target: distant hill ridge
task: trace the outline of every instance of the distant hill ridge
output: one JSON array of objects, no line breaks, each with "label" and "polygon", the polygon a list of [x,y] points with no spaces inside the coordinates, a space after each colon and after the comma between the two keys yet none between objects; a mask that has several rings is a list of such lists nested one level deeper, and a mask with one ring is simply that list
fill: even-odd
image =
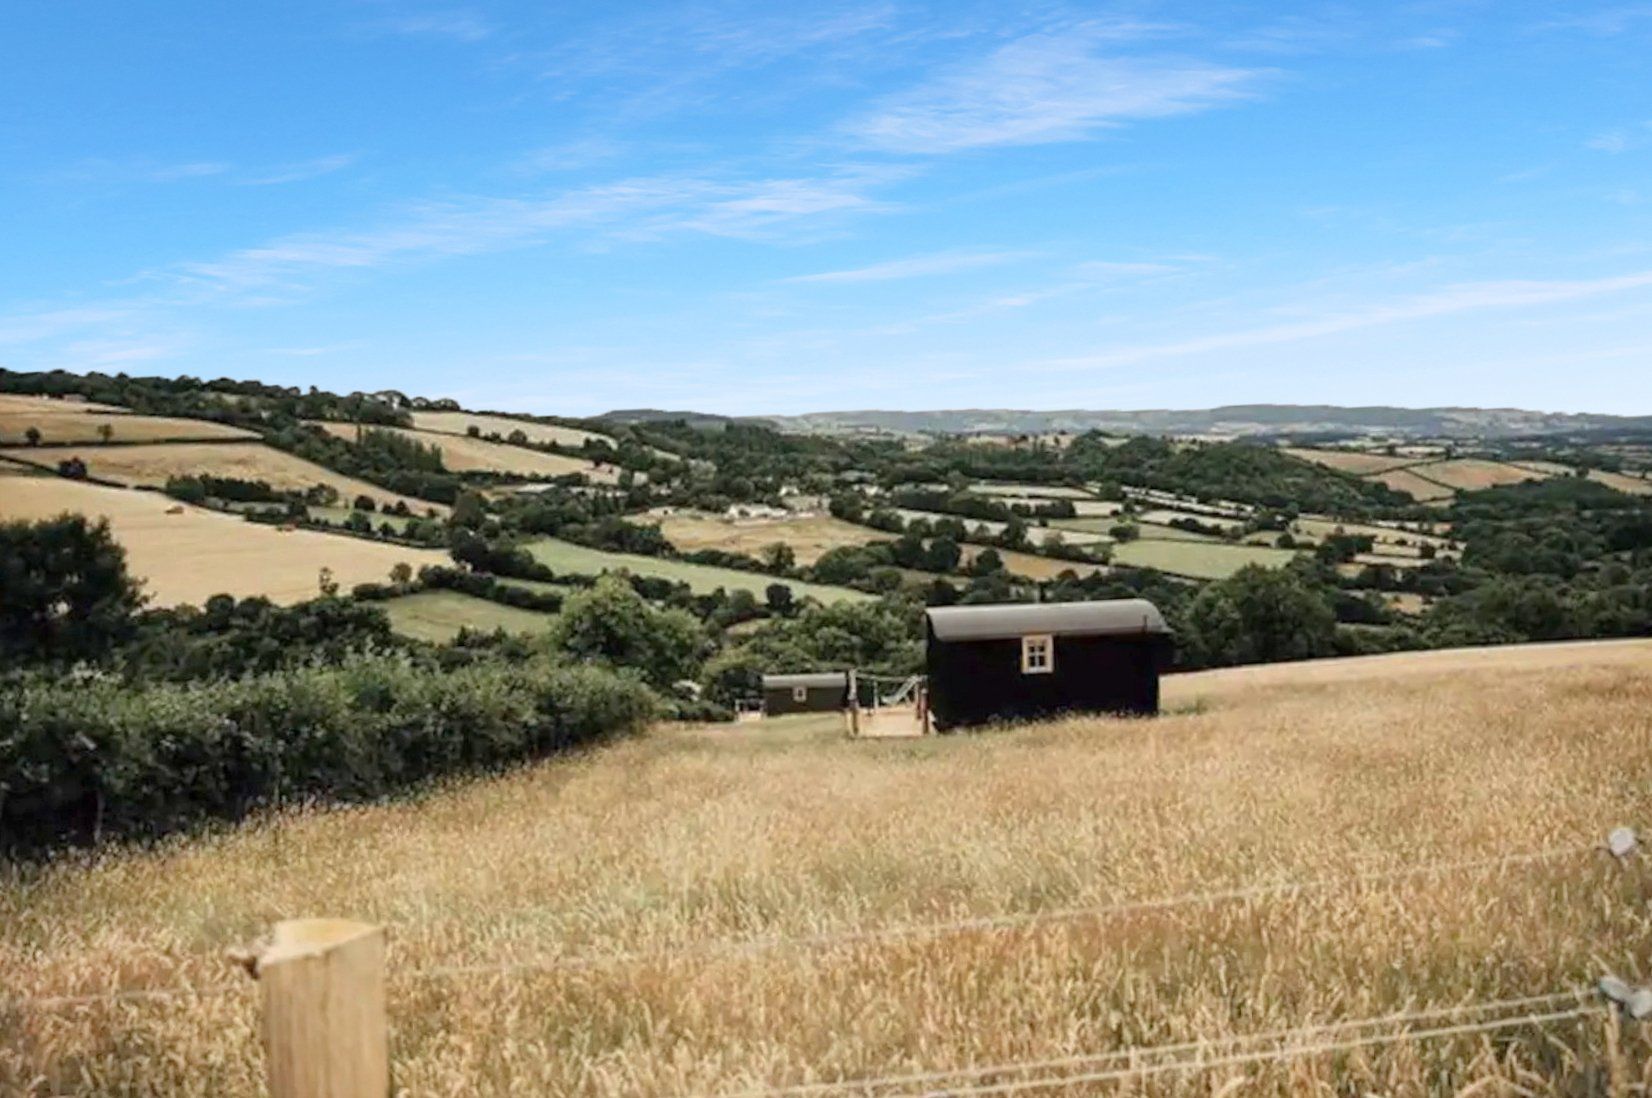
[{"label": "distant hill ridge", "polygon": [[1652,416],[1621,416],[1593,413],[1556,413],[1507,408],[1361,406],[1248,404],[1197,410],[1059,410],[967,409],[911,411],[869,410],[816,412],[793,416],[729,417],[711,414],[640,409],[611,412],[597,418],[623,423],[683,419],[700,426],[716,426],[734,422],[766,422],[788,432],[837,433],[869,430],[907,433],[988,434],[1038,434],[1100,430],[1121,433],[1207,435],[1377,435],[1411,437],[1498,437],[1610,432],[1652,433]]}]

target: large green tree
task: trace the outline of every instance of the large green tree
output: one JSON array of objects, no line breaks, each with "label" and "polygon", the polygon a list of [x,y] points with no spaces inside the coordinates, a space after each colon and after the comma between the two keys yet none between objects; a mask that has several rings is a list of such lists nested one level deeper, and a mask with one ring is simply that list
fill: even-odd
[{"label": "large green tree", "polygon": [[592,587],[567,598],[551,632],[551,642],[569,656],[618,668],[634,668],[651,684],[662,688],[696,676],[708,645],[704,632],[691,614],[679,609],[658,610],[651,606],[620,576],[604,576]]},{"label": "large green tree", "polygon": [[1332,655],[1335,651],[1336,621],[1334,609],[1323,591],[1309,577],[1291,569],[1267,569],[1250,564],[1227,579],[1209,584],[1194,598],[1188,608],[1181,642],[1191,665],[1210,666],[1281,661]]},{"label": "large green tree", "polygon": [[137,584],[127,572],[125,551],[113,538],[106,519],[93,523],[77,514],[44,521],[0,523],[0,653],[7,663],[98,658],[131,633],[133,615],[144,602]]}]

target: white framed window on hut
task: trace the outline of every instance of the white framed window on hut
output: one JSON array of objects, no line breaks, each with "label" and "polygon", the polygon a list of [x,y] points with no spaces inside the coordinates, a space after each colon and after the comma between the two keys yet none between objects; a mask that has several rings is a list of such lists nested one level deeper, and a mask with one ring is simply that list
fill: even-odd
[{"label": "white framed window on hut", "polygon": [[1053,636],[1047,635],[1027,635],[1021,638],[1022,644],[1021,669],[1024,674],[1033,674],[1054,673],[1054,653]]},{"label": "white framed window on hut", "polygon": [[793,686],[792,695],[794,702],[802,703],[808,701],[808,689],[806,685]]}]

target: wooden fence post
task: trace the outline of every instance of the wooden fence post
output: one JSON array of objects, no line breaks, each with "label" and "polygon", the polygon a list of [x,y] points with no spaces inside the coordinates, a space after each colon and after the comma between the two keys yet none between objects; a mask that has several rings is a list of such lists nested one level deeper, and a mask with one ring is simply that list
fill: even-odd
[{"label": "wooden fence post", "polygon": [[241,959],[262,985],[264,1041],[271,1098],[385,1098],[390,1092],[385,982],[386,933],[380,926],[339,919],[299,919],[277,923],[270,946]]}]

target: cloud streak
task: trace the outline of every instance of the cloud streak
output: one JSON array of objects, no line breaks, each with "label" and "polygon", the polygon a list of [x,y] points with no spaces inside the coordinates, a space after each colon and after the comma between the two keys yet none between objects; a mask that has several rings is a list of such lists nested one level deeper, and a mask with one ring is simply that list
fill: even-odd
[{"label": "cloud streak", "polygon": [[978,63],[946,71],[927,84],[885,99],[869,112],[846,122],[844,130],[860,144],[892,153],[943,154],[988,147],[1026,145],[1083,140],[1128,121],[1187,113],[1211,108],[1251,95],[1266,70],[1236,68],[1186,58],[1108,56],[1097,51],[1103,44],[1128,32],[1117,27],[1072,33],[1028,35],[1002,47]]},{"label": "cloud streak", "polygon": [[787,283],[804,283],[845,284],[889,281],[941,275],[999,265],[1026,257],[1030,253],[1014,251],[991,252],[944,252],[889,261],[858,268],[825,272],[791,277],[781,280]]},{"label": "cloud streak", "polygon": [[1290,343],[1381,326],[1484,310],[1543,306],[1652,287],[1652,270],[1610,277],[1578,280],[1510,280],[1458,284],[1395,302],[1333,314],[1314,319],[1228,332],[1168,343],[1136,346],[1098,355],[1052,360],[1045,365],[1059,369],[1103,368],[1192,355]]},{"label": "cloud streak", "polygon": [[448,256],[483,254],[538,244],[560,232],[581,229],[615,239],[648,240],[686,232],[754,240],[786,239],[837,219],[887,208],[871,192],[898,176],[898,172],[846,170],[832,176],[733,180],[696,176],[644,177],[550,194],[524,197],[472,196],[413,204],[369,228],[293,234],[209,260],[150,272],[149,276],[201,295],[300,290],[328,274],[380,268]]},{"label": "cloud streak", "polygon": [[491,37],[494,33],[493,26],[472,11],[459,9],[416,13],[382,20],[375,26],[386,32],[402,36],[443,39],[464,43],[475,43]]}]

